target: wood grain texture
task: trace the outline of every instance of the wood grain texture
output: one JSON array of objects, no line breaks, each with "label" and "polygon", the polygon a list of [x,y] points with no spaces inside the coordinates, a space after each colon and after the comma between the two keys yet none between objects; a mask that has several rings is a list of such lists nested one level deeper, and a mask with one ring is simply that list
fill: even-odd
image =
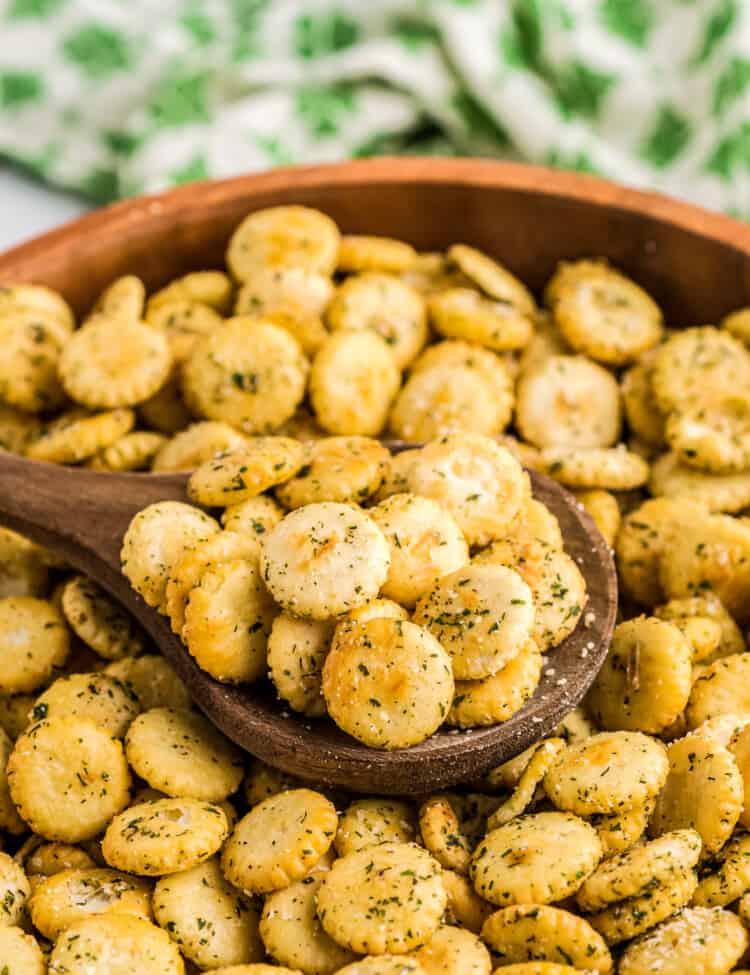
[{"label": "wood grain texture", "polygon": [[[118,203],[0,256],[0,284],[31,280],[59,289],[80,313],[88,309],[104,286],[120,273],[138,273],[151,289],[188,270],[222,266],[225,245],[236,224],[251,210],[284,203],[301,203],[325,209],[346,232],[380,233],[400,237],[428,250],[461,241],[486,249],[538,290],[560,259],[605,256],[651,291],[664,308],[668,324],[676,327],[710,322],[750,300],[750,227],[665,197],[630,190],[593,177],[507,163],[484,161],[398,158],[282,170],[215,183],[193,184],[162,194]],[[582,696],[603,656],[614,619],[616,593],[610,553],[596,532],[589,541],[574,542],[593,529],[589,519],[562,490],[533,474],[534,492],[557,512],[573,556],[581,558],[596,614],[589,631],[582,622],[568,642],[551,656],[556,675],[546,680],[526,709],[505,725],[484,731],[440,734],[423,745],[388,755],[361,747],[329,725],[285,717],[270,693],[224,687],[204,676],[177,642],[162,618],[148,611],[148,628],[190,687],[199,705],[234,739],[270,763],[307,777],[367,792],[422,792],[469,779],[517,753],[546,731]],[[120,575],[117,557],[122,532],[133,513],[154,499],[184,497],[184,476],[99,474],[26,463],[0,456],[0,521],[56,548],[75,566],[92,575],[142,619],[145,607]],[[595,643],[594,658],[581,656],[589,643]]]}]

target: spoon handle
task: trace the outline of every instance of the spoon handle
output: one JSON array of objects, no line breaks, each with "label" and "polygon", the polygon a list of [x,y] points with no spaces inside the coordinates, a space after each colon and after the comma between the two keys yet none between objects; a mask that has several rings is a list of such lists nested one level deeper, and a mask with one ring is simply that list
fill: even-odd
[{"label": "spoon handle", "polygon": [[28,460],[8,453],[0,453],[0,524],[17,531],[52,550],[81,569],[93,575],[94,563],[99,571],[103,564],[119,572],[119,553],[123,534],[133,516],[150,503],[160,500],[186,500],[187,475],[177,474],[161,475],[99,472]]}]

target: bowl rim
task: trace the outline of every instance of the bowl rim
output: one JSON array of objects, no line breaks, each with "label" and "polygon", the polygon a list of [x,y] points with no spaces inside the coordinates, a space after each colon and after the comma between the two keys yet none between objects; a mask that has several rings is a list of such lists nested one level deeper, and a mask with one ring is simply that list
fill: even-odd
[{"label": "bowl rim", "polygon": [[750,256],[750,224],[660,192],[636,189],[598,176],[528,164],[473,157],[449,158],[404,156],[282,167],[221,179],[201,181],[125,199],[94,210],[0,253],[0,276],[35,260],[40,253],[64,249],[76,238],[121,226],[128,231],[156,216],[162,219],[177,215],[188,205],[193,209],[197,199],[207,207],[246,192],[269,193],[293,188],[303,190],[373,184],[409,184],[482,187],[517,191],[573,201],[650,218],[704,238],[709,238]]}]

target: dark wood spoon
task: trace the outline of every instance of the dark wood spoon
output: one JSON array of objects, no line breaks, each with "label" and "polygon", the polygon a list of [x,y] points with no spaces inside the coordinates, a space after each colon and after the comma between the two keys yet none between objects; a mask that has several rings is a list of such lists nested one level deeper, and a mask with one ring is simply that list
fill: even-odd
[{"label": "dark wood spoon", "polygon": [[344,734],[330,720],[307,720],[288,711],[266,683],[241,688],[219,683],[201,670],[171,630],[167,619],[148,607],[121,573],[119,556],[122,537],[132,517],[148,504],[162,500],[186,500],[187,474],[156,475],[103,473],[36,462],[4,453],[0,455],[0,523],[49,548],[96,581],[136,617],[188,687],[197,705],[229,738],[263,761],[306,779],[359,792],[389,794],[420,794],[474,779],[519,753],[548,732],[579,702],[594,679],[606,655],[614,625],[617,602],[616,573],[611,553],[592,521],[570,494],[548,478],[530,471],[534,495],[553,511],[560,523],[568,553],[577,560],[588,586],[589,603],[573,634],[549,656],[540,686],[525,707],[505,724],[468,731],[442,730],[418,746],[389,752],[370,749]]}]

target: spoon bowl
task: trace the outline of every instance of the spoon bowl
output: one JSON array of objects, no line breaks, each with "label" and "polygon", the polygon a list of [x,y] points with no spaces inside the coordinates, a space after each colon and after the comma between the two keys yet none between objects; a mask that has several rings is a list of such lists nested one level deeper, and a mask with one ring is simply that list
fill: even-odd
[{"label": "spoon bowl", "polygon": [[559,520],[567,551],[577,562],[587,583],[589,601],[573,633],[551,653],[538,689],[526,706],[505,723],[482,729],[440,731],[418,746],[392,751],[373,750],[346,735],[328,719],[311,720],[291,712],[276,697],[269,682],[237,687],[220,683],[203,671],[171,630],[167,618],[148,606],[130,585],[120,569],[120,547],[125,530],[137,512],[153,502],[167,500],[187,501],[187,474],[131,474],[103,473],[48,464],[4,454],[0,455],[0,523],[44,545],[97,582],[132,613],[184,681],[197,705],[230,739],[264,762],[305,779],[358,792],[389,794],[419,794],[478,778],[491,768],[511,758],[554,729],[561,719],[579,702],[594,679],[606,655],[614,625],[617,603],[616,574],[611,551],[580,504],[565,490],[545,476],[530,471],[534,496],[548,506]]}]

